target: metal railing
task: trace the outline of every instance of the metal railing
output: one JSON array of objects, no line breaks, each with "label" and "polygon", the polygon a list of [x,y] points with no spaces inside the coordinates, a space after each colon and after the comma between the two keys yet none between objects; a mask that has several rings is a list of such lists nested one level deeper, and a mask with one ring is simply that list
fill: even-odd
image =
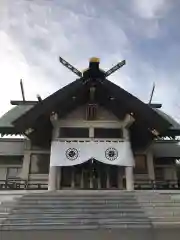
[{"label": "metal railing", "polygon": [[[48,185],[47,180],[31,179],[33,180],[14,179],[8,179],[6,180],[0,180],[0,191],[3,190],[46,190],[48,189]],[[156,180],[157,181],[151,180],[137,180],[136,182],[135,180],[134,186],[135,190],[171,190],[180,190],[180,180],[176,181],[174,180],[164,180],[160,181]],[[124,181],[124,189],[126,188],[125,185],[126,185]]]},{"label": "metal railing", "polygon": [[134,186],[135,190],[149,190],[147,189],[152,190],[161,190],[180,189],[180,180],[138,180],[137,182],[136,180]]},{"label": "metal railing", "polygon": [[33,179],[33,180],[14,179],[13,179],[9,179],[5,180],[0,180],[0,190],[44,190],[48,189],[48,185],[47,181]]}]

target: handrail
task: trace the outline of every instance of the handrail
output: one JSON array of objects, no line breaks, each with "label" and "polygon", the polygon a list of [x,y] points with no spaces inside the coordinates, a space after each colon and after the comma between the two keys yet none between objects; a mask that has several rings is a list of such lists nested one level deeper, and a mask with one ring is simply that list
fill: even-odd
[{"label": "handrail", "polygon": [[85,142],[83,143],[98,142],[126,142],[128,141],[124,139],[112,138],[108,139],[100,138],[85,138],[87,139],[83,138],[83,139],[72,138],[66,139],[68,138],[59,138],[52,140],[55,142],[67,142],[80,143]]},{"label": "handrail", "polygon": [[[48,185],[47,180],[42,180],[38,179],[26,180],[20,179],[14,178],[16,179],[12,179],[0,180],[0,191],[3,190],[46,190],[48,189]],[[134,182],[134,186],[135,190],[157,190],[180,189],[180,180],[147,180],[143,179],[141,180],[137,180]]]},{"label": "handrail", "polygon": [[0,190],[23,190],[27,189],[34,190],[44,190],[48,188],[48,184],[45,180],[43,184],[43,180],[35,179],[31,180],[27,180],[19,179],[15,178],[17,179],[12,179],[0,180]]},{"label": "handrail", "polygon": [[144,190],[149,189],[157,190],[176,189],[180,189],[180,180],[137,180],[136,182],[135,180],[134,186],[136,190],[140,189]]}]

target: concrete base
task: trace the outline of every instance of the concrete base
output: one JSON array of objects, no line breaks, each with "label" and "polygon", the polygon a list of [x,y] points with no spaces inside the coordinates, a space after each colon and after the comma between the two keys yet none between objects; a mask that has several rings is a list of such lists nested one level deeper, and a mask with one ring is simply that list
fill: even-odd
[{"label": "concrete base", "polygon": [[43,240],[50,240],[48,239],[54,240],[59,239],[66,240],[64,239],[73,240],[80,240],[84,239],[89,240],[97,240],[101,239],[106,240],[111,240],[109,239],[117,240],[121,239],[126,240],[145,240],[143,239],[150,240],[179,240],[180,233],[180,229],[154,229],[149,230],[145,229],[117,229],[110,230],[98,229],[96,230],[63,230],[55,231],[57,230],[47,231],[11,231],[1,231],[0,234],[0,239],[3,240],[7,240],[11,239],[18,240],[20,239],[25,240],[30,240],[34,239]]}]

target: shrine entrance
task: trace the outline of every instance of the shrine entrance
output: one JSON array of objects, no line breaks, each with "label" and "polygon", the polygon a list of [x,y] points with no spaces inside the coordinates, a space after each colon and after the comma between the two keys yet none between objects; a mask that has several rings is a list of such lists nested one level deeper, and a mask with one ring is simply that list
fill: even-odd
[{"label": "shrine entrance", "polygon": [[115,166],[102,163],[93,159],[90,160],[80,165],[78,165],[69,167],[62,167],[61,170],[61,177],[59,185],[60,190],[61,189],[69,189],[67,188],[76,189],[121,189],[125,188],[124,183],[123,185],[124,173],[124,168],[122,167]]}]

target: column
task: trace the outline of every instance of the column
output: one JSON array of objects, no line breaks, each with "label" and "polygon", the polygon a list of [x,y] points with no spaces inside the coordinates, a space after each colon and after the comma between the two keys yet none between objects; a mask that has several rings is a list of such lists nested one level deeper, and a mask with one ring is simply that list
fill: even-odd
[{"label": "column", "polygon": [[57,167],[55,166],[50,166],[49,173],[48,188],[49,191],[55,191],[56,190],[56,186],[57,174]]},{"label": "column", "polygon": [[123,137],[125,141],[129,141],[129,130],[125,127],[121,130],[123,130]]},{"label": "column", "polygon": [[20,178],[24,180],[28,180],[29,178],[29,169],[30,165],[31,149],[31,141],[27,139],[25,139],[24,146],[25,152],[24,150],[24,155],[22,169],[20,174]]},{"label": "column", "polygon": [[177,183],[173,185],[175,186],[173,187],[178,188],[178,179],[177,172],[177,168],[176,163],[173,168],[173,174],[174,172],[173,176],[173,180]]},{"label": "column", "polygon": [[72,165],[72,169],[70,170],[72,170],[71,175],[71,188],[74,189],[75,187],[75,169]]},{"label": "column", "polygon": [[133,167],[127,166],[129,167],[125,167],[126,177],[126,190],[130,191],[134,190],[134,186],[133,175]]},{"label": "column", "polygon": [[101,189],[101,174],[99,169],[98,174],[97,182],[98,188],[99,189]]},{"label": "column", "polygon": [[57,176],[57,183],[56,181],[57,190],[61,189],[61,172],[62,168],[61,167],[57,167],[57,174],[56,172]]},{"label": "column", "polygon": [[25,151],[24,154],[22,169],[21,173],[20,174],[21,179],[24,180],[28,180],[29,176],[30,159],[31,152],[29,151]]},{"label": "column", "polygon": [[91,127],[89,129],[89,138],[94,138],[94,129],[95,128]]},{"label": "column", "polygon": [[81,173],[80,187],[82,190],[84,187],[84,174],[83,167]]},{"label": "column", "polygon": [[123,176],[122,167],[118,167],[118,177],[117,175],[118,183],[118,189],[123,189]]},{"label": "column", "polygon": [[94,188],[93,187],[93,176],[91,171],[90,178],[90,189]]},{"label": "column", "polygon": [[148,174],[148,178],[151,180],[155,180],[155,176],[154,167],[153,155],[151,151],[150,150],[147,154],[147,162]]},{"label": "column", "polygon": [[110,181],[109,170],[109,166],[107,166],[106,171],[106,178],[107,176],[106,183],[106,188],[109,189],[110,187]]}]

